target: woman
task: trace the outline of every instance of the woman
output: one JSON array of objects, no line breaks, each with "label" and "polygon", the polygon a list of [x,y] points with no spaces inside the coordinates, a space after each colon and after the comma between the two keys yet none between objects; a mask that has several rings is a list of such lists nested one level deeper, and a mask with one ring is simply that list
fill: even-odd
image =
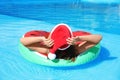
[{"label": "woman", "polygon": [[[62,59],[69,59],[73,61],[75,61],[75,58],[80,54],[85,51],[94,46],[100,42],[102,38],[102,36],[97,34],[91,34],[91,35],[75,36],[71,38],[66,39],[67,43],[72,46],[70,46],[70,47],[65,50],[57,50],[55,53],[57,57],[55,58]],[[50,36],[45,37],[47,36],[41,35],[43,36],[36,36],[24,37],[20,39],[21,43],[28,48],[32,50],[34,50],[41,53],[47,54],[49,53],[49,49],[54,45],[54,41],[53,40],[48,37]],[[76,43],[80,41],[81,41],[83,42],[80,43]],[[62,54],[63,53],[65,54]]]}]

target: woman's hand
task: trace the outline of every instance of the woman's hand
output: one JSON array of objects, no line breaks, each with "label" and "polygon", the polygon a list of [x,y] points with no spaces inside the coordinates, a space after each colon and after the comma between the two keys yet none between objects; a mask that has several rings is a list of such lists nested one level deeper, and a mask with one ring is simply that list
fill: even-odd
[{"label": "woman's hand", "polygon": [[79,36],[75,36],[77,37],[74,37],[66,39],[67,43],[71,45],[75,45],[77,41],[81,41],[80,40]]},{"label": "woman's hand", "polygon": [[51,39],[47,39],[44,37],[42,37],[43,41],[43,44],[48,47],[52,47],[54,45],[54,41]]}]

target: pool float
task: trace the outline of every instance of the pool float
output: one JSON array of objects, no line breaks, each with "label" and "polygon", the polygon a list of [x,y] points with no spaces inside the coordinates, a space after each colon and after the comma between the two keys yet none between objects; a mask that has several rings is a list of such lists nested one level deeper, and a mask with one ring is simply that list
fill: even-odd
[{"label": "pool float", "polygon": [[[58,49],[63,50],[69,48],[70,45],[67,44],[66,40],[69,36],[70,37],[81,35],[80,36],[86,35],[90,35],[90,33],[89,32],[79,31],[72,32],[68,25],[64,24],[59,24],[55,26],[50,33],[45,31],[41,31],[35,30],[27,32],[24,36],[24,37],[37,36],[43,36],[43,35],[47,38],[49,36],[54,40],[54,44],[50,50],[51,51],[47,54],[43,54],[29,49],[24,46],[23,44],[19,43],[19,48],[20,52],[24,58],[34,63],[43,65],[48,66],[54,66],[58,67],[69,66],[74,66],[84,64],[93,60],[98,56],[100,49],[100,44],[97,44],[97,45],[93,47],[81,54],[76,58],[75,62],[71,62],[71,60],[59,59],[54,59],[56,58],[55,51]],[[83,42],[78,42],[81,43]]]}]

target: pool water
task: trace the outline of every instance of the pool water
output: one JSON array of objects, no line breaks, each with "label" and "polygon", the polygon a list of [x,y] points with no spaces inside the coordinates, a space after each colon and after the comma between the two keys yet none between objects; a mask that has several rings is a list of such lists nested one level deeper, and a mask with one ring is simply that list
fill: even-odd
[{"label": "pool water", "polygon": [[72,26],[79,28],[89,29],[94,30],[101,31],[109,33],[118,34],[120,34],[120,27],[118,27],[120,24],[120,5],[118,4],[105,4],[81,3],[77,3],[73,2],[75,3],[57,3],[52,4],[48,3],[44,4],[12,4],[4,5],[4,4],[0,6],[0,13],[12,16],[20,17],[25,18],[37,20],[41,20],[50,23],[55,24],[62,23],[66,23]]},{"label": "pool water", "polygon": [[[48,3],[44,4],[40,4],[36,3],[38,4],[12,4],[6,5],[0,4],[0,45],[1,43],[0,50],[0,80],[119,80],[120,78],[120,73],[119,75],[120,69],[119,70],[120,63],[120,59],[119,55],[120,49],[120,31],[119,33],[120,27],[119,28],[120,22],[120,17],[119,4],[104,4],[82,3],[63,3],[59,4],[57,3],[52,4]],[[94,34],[100,34],[104,37],[103,38],[100,44],[101,44],[101,50],[99,55],[95,60],[90,62],[86,64],[80,65],[73,67],[49,67],[36,64],[30,62],[24,59],[21,55],[19,51],[19,40],[25,32],[32,30],[43,30],[50,31],[57,23],[67,23],[71,27],[73,31],[78,30],[82,30],[90,32]]]}]

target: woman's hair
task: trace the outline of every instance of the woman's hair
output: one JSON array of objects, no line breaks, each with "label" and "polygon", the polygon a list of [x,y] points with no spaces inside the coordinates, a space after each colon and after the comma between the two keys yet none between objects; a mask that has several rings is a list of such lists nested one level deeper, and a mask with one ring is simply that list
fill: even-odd
[{"label": "woman's hair", "polygon": [[58,50],[55,52],[57,57],[55,58],[59,59],[63,59],[75,61],[75,59],[77,56],[77,52],[74,46],[72,44],[70,47],[65,50]]}]

